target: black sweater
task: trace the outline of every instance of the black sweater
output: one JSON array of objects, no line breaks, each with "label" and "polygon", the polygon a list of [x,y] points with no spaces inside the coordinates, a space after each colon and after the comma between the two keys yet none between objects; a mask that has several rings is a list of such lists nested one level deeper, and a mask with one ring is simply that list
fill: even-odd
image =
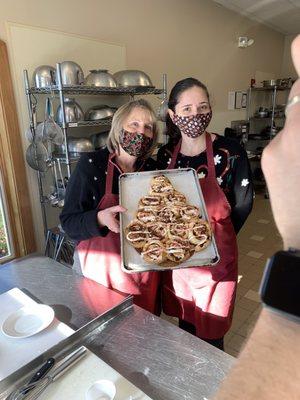
[{"label": "black sweater", "polygon": [[[106,176],[109,153],[107,149],[97,151],[83,154],[77,164],[69,180],[67,187],[64,207],[60,216],[61,226],[71,239],[79,241],[91,238],[97,236],[104,236],[109,232],[107,227],[100,228],[97,221],[98,206],[99,202],[105,193]],[[120,174],[117,168],[114,168],[113,186],[112,190],[113,194],[118,194],[118,178]],[[143,164],[143,170],[156,170],[156,164],[154,160],[150,158]]]},{"label": "black sweater", "polygon": [[[216,134],[217,138],[213,141],[213,149],[216,174],[217,179],[227,198],[232,209],[231,216],[232,222],[235,229],[236,233],[240,230],[252,209],[253,201],[253,186],[250,165],[245,151],[237,141]],[[185,168],[190,167],[195,169],[198,173],[199,178],[204,178],[207,174],[207,162],[206,151],[192,157],[182,155],[180,152],[174,168]],[[167,144],[159,150],[157,159],[158,169],[163,169],[167,168],[173,151],[175,146],[171,144]]]}]

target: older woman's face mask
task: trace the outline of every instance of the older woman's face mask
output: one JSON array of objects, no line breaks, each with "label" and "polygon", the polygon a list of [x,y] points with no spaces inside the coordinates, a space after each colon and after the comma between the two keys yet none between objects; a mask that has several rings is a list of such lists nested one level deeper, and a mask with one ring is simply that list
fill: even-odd
[{"label": "older woman's face mask", "polygon": [[129,154],[133,156],[138,157],[142,156],[148,152],[151,147],[153,143],[153,124],[151,120],[151,117],[148,111],[144,109],[136,107],[130,113],[124,122],[122,131],[120,132],[119,141],[121,147]]},{"label": "older woman's face mask", "polygon": [[126,152],[132,156],[139,157],[147,153],[149,150],[153,142],[153,138],[148,137],[143,134],[144,133],[134,132],[130,132],[124,129],[123,128],[120,134],[119,141],[119,142],[121,146]]}]

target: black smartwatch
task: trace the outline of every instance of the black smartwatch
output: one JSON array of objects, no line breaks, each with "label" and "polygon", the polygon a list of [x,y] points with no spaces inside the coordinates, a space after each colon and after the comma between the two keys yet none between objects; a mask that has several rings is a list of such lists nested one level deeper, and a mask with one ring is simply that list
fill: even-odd
[{"label": "black smartwatch", "polygon": [[263,304],[273,310],[284,314],[294,319],[296,318],[300,323],[300,251],[298,250],[291,249],[288,251],[280,251],[274,254],[267,262],[261,284],[260,289],[260,293]]}]

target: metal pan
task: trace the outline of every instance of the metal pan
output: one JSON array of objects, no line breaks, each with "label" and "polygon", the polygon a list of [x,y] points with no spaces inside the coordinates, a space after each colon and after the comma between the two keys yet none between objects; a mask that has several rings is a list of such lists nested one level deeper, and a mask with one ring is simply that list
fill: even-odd
[{"label": "metal pan", "polygon": [[212,240],[208,247],[202,251],[196,253],[190,258],[183,263],[175,266],[165,267],[153,264],[148,264],[143,260],[141,256],[129,243],[126,239],[124,234],[126,226],[134,219],[138,207],[138,203],[141,197],[149,193],[151,179],[157,175],[162,174],[169,178],[175,189],[183,193],[186,197],[189,204],[199,207],[205,220],[209,220],[197,174],[195,170],[191,168],[157,171],[126,173],[119,176],[119,190],[120,204],[128,210],[120,215],[121,254],[122,260],[122,270],[128,273],[141,272],[153,270],[163,270],[183,268],[198,266],[211,266],[215,264],[219,261],[219,256],[214,236],[212,236]]}]

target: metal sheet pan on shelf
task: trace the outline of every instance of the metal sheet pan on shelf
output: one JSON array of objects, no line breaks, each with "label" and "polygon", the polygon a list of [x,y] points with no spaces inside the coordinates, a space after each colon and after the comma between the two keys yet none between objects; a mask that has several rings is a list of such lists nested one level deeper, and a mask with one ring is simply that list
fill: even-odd
[{"label": "metal sheet pan on shelf", "polygon": [[190,258],[183,263],[172,267],[164,267],[154,264],[146,263],[141,256],[129,243],[125,237],[125,227],[134,219],[140,198],[149,193],[151,180],[154,176],[162,174],[168,177],[175,189],[183,193],[186,197],[188,203],[199,207],[205,220],[209,221],[207,212],[197,173],[194,169],[190,168],[158,171],[127,173],[120,175],[119,180],[119,188],[120,204],[128,210],[120,215],[121,254],[122,260],[122,270],[128,273],[142,272],[153,270],[163,270],[183,268],[197,266],[214,266],[219,260],[219,255],[214,236],[212,236],[212,240],[208,247],[201,252],[197,252]]}]

